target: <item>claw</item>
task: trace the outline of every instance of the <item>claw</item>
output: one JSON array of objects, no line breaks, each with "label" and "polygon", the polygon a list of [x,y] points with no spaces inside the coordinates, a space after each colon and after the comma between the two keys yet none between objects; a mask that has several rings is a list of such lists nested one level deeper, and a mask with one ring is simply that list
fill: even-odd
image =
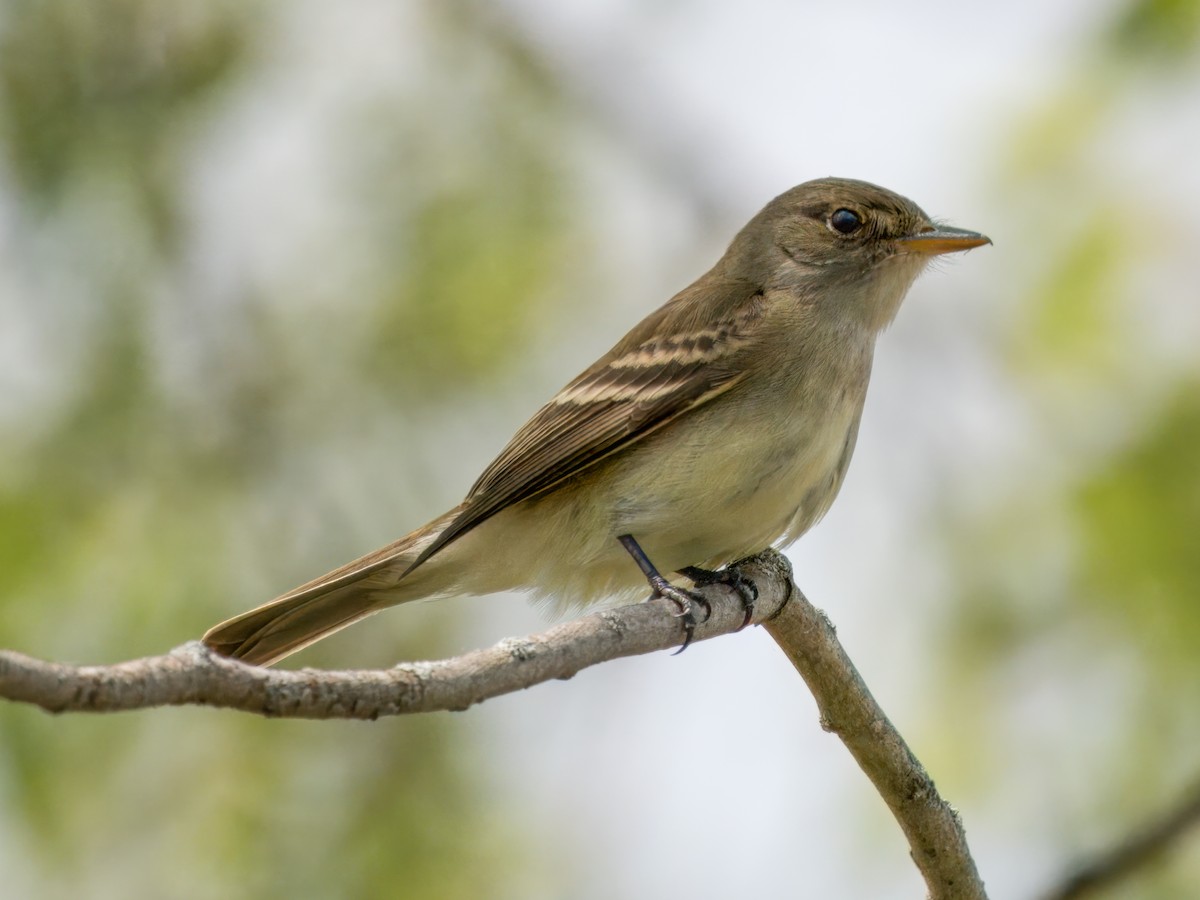
[{"label": "claw", "polygon": [[[685,650],[693,640],[695,625],[707,621],[711,614],[711,607],[705,599],[691,592],[673,585],[661,575],[631,535],[623,535],[618,539],[645,575],[653,593],[650,599],[661,597],[669,600],[675,604],[678,610],[675,616],[680,619],[684,629],[684,639],[681,645],[672,655],[677,655]],[[695,605],[704,609],[704,619],[697,620],[694,610]]]},{"label": "claw", "polygon": [[[651,598],[660,597],[670,600],[677,606],[676,618],[680,619],[684,629],[684,639],[681,645],[672,655],[677,655],[687,648],[693,640],[696,625],[706,621],[711,615],[711,607],[705,599],[688,591],[673,585],[661,576],[649,580],[654,593]],[[696,619],[695,606],[703,608],[705,616],[701,619]]]},{"label": "claw", "polygon": [[689,567],[679,570],[679,574],[683,575],[699,586],[714,584],[722,584],[731,587],[740,597],[744,612],[744,618],[739,631],[751,624],[756,603],[759,596],[757,586],[735,569],[708,570],[697,567]]},{"label": "claw", "polygon": [[[702,598],[677,588],[673,588],[671,593],[668,597],[681,607],[675,616],[681,620],[684,630],[684,640],[672,655],[679,655],[689,646],[693,639],[696,624],[707,621],[711,614],[711,606]],[[697,619],[694,606],[701,606],[704,611],[703,619]],[[676,596],[676,594],[682,595],[683,600]]]}]

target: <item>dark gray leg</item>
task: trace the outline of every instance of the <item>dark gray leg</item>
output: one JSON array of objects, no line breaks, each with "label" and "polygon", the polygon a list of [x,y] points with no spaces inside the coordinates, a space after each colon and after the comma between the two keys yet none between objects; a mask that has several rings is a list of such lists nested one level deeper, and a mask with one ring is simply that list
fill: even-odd
[{"label": "dark gray leg", "polygon": [[685,630],[684,641],[674,655],[683,652],[692,640],[697,622],[694,611],[694,605],[702,606],[705,618],[699,621],[706,621],[712,611],[706,600],[699,596],[674,585],[665,579],[650,560],[632,535],[622,535],[618,539],[646,577],[655,597],[663,597],[672,601],[678,608],[677,617],[681,619]]}]

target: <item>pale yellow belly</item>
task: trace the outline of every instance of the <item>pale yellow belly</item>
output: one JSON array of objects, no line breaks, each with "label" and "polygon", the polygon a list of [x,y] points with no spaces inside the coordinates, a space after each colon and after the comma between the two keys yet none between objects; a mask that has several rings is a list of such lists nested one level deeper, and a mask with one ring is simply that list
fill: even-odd
[{"label": "pale yellow belly", "polygon": [[578,607],[607,599],[626,600],[646,592],[645,580],[616,538],[631,533],[664,575],[688,566],[713,568],[758,551],[796,539],[824,513],[840,485],[861,406],[855,401],[833,414],[827,410],[818,435],[803,427],[804,416],[762,424],[754,435],[714,432],[702,415],[674,434],[656,434],[629,452],[597,466],[588,479],[565,486],[496,515],[462,540],[471,543],[486,541],[497,558],[485,576],[461,587],[478,593],[508,588],[525,589],[562,607]]}]

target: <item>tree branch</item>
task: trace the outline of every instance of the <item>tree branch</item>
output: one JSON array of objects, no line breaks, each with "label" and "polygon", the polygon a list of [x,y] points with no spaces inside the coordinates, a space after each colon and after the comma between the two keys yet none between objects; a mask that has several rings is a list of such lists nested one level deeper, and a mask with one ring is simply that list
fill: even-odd
[{"label": "tree branch", "polygon": [[838,735],[885,801],[909,841],[912,858],[926,881],[930,900],[986,900],[985,889],[967,845],[964,830],[956,810],[940,797],[931,778],[880,708],[837,639],[832,623],[797,590],[778,616],[765,626],[802,676],[817,702],[823,728]]},{"label": "tree branch", "polygon": [[[278,670],[246,665],[216,654],[199,642],[188,642],[163,655],[103,666],[75,666],[41,661],[12,651],[0,651],[0,697],[37,705],[50,712],[113,712],[169,705],[204,705],[278,717],[321,719],[372,719],[390,715],[464,709],[488,699],[554,679],[568,679],[584,668],[610,660],[679,646],[683,632],[672,601],[655,600],[592,614],[528,637],[507,639],[492,647],[442,661],[406,663],[384,670]],[[793,589],[790,568],[780,554],[771,553],[741,561],[740,571],[760,589],[754,620],[759,622],[781,609]],[[696,627],[695,641],[737,631],[745,617],[741,601],[733,589],[719,584],[695,589],[711,606],[710,618]]]},{"label": "tree branch", "polygon": [[[671,602],[659,600],[599,612],[525,638],[516,638],[448,660],[402,664],[387,670],[332,671],[263,669],[222,657],[193,641],[162,655],[106,666],[74,666],[41,661],[10,651],[0,651],[0,697],[36,705],[50,712],[109,712],[169,705],[205,705],[279,717],[372,719],[386,715],[464,709],[484,700],[553,679],[567,679],[584,668],[604,661],[678,646],[682,631]],[[931,780],[875,702],[839,644],[829,621],[796,590],[788,561],[774,550],[734,563],[736,570],[759,589],[753,621],[763,624],[799,670],[817,700],[823,727],[839,735],[888,804],[904,831],[933,900],[981,900],[986,897],[955,811],[938,796]],[[744,614],[740,596],[720,583],[696,589],[711,606],[711,617],[696,628],[695,641],[739,630]]]},{"label": "tree branch", "polygon": [[1159,816],[1077,869],[1044,896],[1044,900],[1079,900],[1110,888],[1142,867],[1159,858],[1190,830],[1200,824],[1200,780],[1188,789],[1178,802],[1162,812]]}]

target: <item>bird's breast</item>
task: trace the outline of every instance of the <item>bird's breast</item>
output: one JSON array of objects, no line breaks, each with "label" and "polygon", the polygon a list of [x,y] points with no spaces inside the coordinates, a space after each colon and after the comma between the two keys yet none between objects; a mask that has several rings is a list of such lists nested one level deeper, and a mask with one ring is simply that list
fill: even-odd
[{"label": "bird's breast", "polygon": [[815,402],[811,394],[799,396],[790,408],[762,398],[731,397],[678,423],[676,433],[653,436],[624,460],[625,466],[612,477],[612,535],[633,533],[662,568],[672,569],[693,565],[717,565],[765,548],[783,539],[794,540],[824,514],[840,486],[853,445],[863,398],[862,391],[837,389]]}]

